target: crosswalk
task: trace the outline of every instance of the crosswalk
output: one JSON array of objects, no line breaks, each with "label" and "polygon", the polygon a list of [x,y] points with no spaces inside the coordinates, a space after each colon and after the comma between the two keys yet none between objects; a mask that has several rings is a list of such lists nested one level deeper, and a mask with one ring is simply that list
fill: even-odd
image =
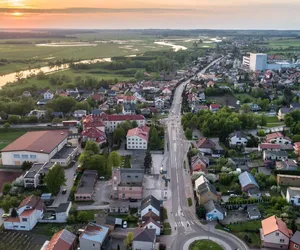
[{"label": "crosswalk", "polygon": [[177,227],[188,227],[192,225],[195,225],[196,224],[195,221],[191,220],[189,221],[184,221],[174,222],[176,228]]}]

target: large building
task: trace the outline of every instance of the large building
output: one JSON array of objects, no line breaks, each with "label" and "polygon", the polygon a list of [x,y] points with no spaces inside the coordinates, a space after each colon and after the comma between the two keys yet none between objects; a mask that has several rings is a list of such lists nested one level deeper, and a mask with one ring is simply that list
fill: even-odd
[{"label": "large building", "polygon": [[294,65],[287,62],[276,62],[268,63],[268,55],[263,53],[250,53],[250,56],[244,56],[243,59],[243,65],[244,65],[250,69],[252,71],[261,71],[269,69],[272,70],[279,70],[282,68],[289,68]]},{"label": "large building", "polygon": [[2,164],[5,166],[21,166],[24,161],[26,161],[44,164],[42,163],[48,162],[59,152],[62,150],[67,143],[68,134],[68,130],[47,130],[43,131],[38,131],[28,132],[1,150],[2,156]]},{"label": "large building", "polygon": [[139,127],[141,126],[145,126],[146,124],[146,120],[144,116],[142,115],[107,115],[103,116],[103,121],[105,125],[105,128],[108,133],[112,133],[118,126],[120,124],[123,122],[129,121],[130,122],[136,121]]},{"label": "large building", "polygon": [[150,128],[146,126],[144,126],[135,128],[129,130],[126,137],[127,143],[127,149],[142,149],[146,150],[147,149],[149,134]]}]

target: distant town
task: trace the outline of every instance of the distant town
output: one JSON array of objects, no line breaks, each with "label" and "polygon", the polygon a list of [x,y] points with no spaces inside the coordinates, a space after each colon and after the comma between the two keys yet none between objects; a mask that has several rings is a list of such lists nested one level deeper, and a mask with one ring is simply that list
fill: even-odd
[{"label": "distant town", "polygon": [[[263,34],[241,35],[207,34],[191,35],[186,45],[177,39],[166,38],[156,41],[155,49],[131,57],[124,55],[102,61],[62,60],[48,63],[51,70],[45,73],[41,67],[25,75],[25,67],[14,73],[14,80],[4,84],[0,92],[0,211],[1,217],[0,249],[49,250],[131,249],[135,250],[182,249],[287,249],[294,250],[300,247],[300,50],[299,35],[290,34],[279,38],[271,32],[270,37]],[[28,64],[0,58],[0,72],[14,64]],[[275,42],[279,44],[272,48],[265,46]]]}]

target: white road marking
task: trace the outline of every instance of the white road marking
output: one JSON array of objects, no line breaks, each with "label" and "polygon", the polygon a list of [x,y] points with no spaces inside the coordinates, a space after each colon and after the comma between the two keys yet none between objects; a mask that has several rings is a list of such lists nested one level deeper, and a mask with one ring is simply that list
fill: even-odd
[{"label": "white road marking", "polygon": [[190,221],[190,224],[194,225],[194,222],[192,221]]},{"label": "white road marking", "polygon": [[184,225],[182,221],[181,222],[181,223],[184,228]]}]

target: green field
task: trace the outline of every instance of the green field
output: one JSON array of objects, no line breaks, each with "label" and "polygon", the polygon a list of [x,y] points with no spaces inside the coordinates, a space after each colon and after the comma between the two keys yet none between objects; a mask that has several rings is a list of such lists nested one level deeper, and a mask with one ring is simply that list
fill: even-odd
[{"label": "green field", "polygon": [[235,93],[234,95],[237,99],[241,101],[247,98],[248,100],[249,98],[250,102],[254,100],[254,98],[250,95],[246,93]]},{"label": "green field", "polygon": [[25,131],[11,131],[7,132],[6,130],[2,129],[0,131],[0,150],[1,150],[9,144],[24,134],[25,134]]},{"label": "green field", "polygon": [[189,247],[189,250],[219,250],[223,250],[223,248],[221,246],[214,242],[210,240],[196,240],[198,241],[194,241]]},{"label": "green field", "polygon": [[295,47],[299,47],[300,50],[300,39],[277,39],[279,40],[275,40],[269,41],[269,45],[267,45],[271,48],[276,48],[274,49],[281,48],[287,48],[291,46]]}]

